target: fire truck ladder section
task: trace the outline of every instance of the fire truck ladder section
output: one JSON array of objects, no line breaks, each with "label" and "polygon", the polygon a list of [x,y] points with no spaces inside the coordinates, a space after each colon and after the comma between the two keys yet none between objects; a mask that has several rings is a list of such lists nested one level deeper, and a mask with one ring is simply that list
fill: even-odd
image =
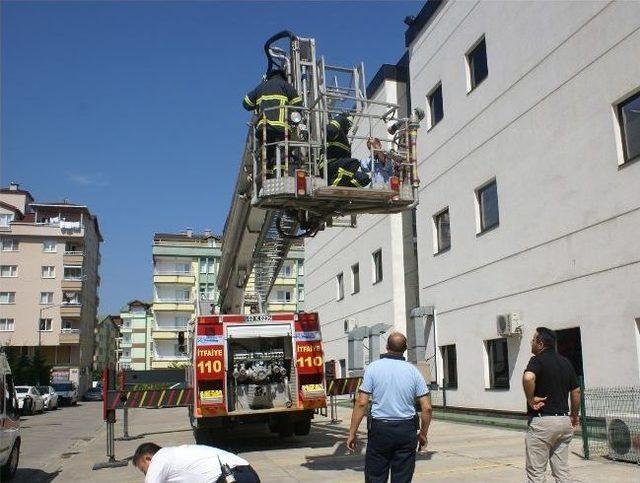
[{"label": "fire truck ladder section", "polygon": [[[266,123],[258,123],[259,118],[255,115],[249,124],[243,156],[225,229],[218,280],[221,313],[242,313],[246,305],[263,313],[272,287],[293,240],[314,235],[326,226],[343,225],[345,218],[354,227],[356,214],[375,213],[397,213],[414,207],[418,202],[418,187],[416,143],[417,130],[424,113],[417,109],[407,117],[398,118],[400,109],[397,104],[366,99],[364,66],[342,67],[328,65],[323,58],[316,58],[315,39],[298,37],[285,30],[270,38],[265,45],[270,70],[275,67],[283,70],[302,99],[302,105],[271,108],[283,110],[287,122],[282,140],[267,142]],[[382,185],[371,183],[364,187],[338,186],[325,164],[328,143],[327,126],[338,114],[348,114],[353,120],[349,141],[363,145],[384,127],[384,138],[380,138],[382,149],[368,146],[368,174],[374,173],[373,158],[379,155],[393,165],[393,175]],[[269,161],[276,170],[268,173],[267,150],[271,146],[276,158]],[[252,269],[254,273],[254,291],[247,287]]]}]

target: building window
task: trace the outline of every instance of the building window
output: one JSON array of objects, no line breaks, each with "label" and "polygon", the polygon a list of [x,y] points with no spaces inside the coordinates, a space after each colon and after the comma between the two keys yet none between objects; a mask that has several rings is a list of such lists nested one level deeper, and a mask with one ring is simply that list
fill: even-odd
[{"label": "building window", "polygon": [[341,301],[344,297],[344,288],[343,273],[339,273],[336,277],[336,283],[337,291],[336,300]]},{"label": "building window", "polygon": [[457,388],[457,362],[456,345],[447,345],[441,347],[442,359],[443,359],[444,379],[444,387],[450,389]]},{"label": "building window", "polygon": [[[14,220],[14,214],[0,214],[0,227],[9,227],[11,222]],[[9,319],[4,319],[7,320]]]},{"label": "building window", "polygon": [[299,262],[298,267],[298,274],[299,276],[303,276],[304,274],[304,266],[303,262]]},{"label": "building window", "polygon": [[357,263],[351,266],[352,284],[352,294],[354,294],[359,293],[360,289],[359,270],[359,264]]},{"label": "building window", "polygon": [[208,269],[208,262],[206,258],[201,258],[199,261],[200,273],[202,274],[206,274]]},{"label": "building window", "polygon": [[19,247],[19,243],[18,239],[10,237],[2,237],[4,238],[0,238],[0,250],[3,251],[18,251]]},{"label": "building window", "polygon": [[62,298],[62,304],[65,305],[81,305],[80,292],[64,292]]},{"label": "building window", "polygon": [[50,318],[41,318],[39,322],[39,330],[42,331],[52,331],[52,319]]},{"label": "building window", "polygon": [[75,323],[71,320],[63,319],[61,322],[62,330],[68,331],[72,331],[75,329],[74,324]]},{"label": "building window", "polygon": [[428,129],[432,128],[439,122],[443,119],[443,108],[442,85],[440,82],[427,96],[428,118]]},{"label": "building window", "polygon": [[466,56],[468,79],[468,92],[474,90],[488,75],[488,70],[485,38],[483,36],[468,53]]},{"label": "building window", "polygon": [[42,269],[41,274],[42,278],[55,278],[55,267],[53,266],[42,266]]},{"label": "building window", "polygon": [[479,233],[486,231],[499,225],[499,212],[497,186],[495,179],[476,191],[476,200],[478,209],[479,225]]},{"label": "building window", "polygon": [[449,249],[451,244],[450,229],[449,208],[446,209],[435,215],[433,218],[435,233],[435,242],[436,254],[443,252]]},{"label": "building window", "polygon": [[281,303],[290,303],[292,299],[292,294],[290,290],[278,290],[276,294],[276,302]]},{"label": "building window", "polygon": [[0,277],[17,277],[17,266],[15,265],[1,265],[0,268]]},{"label": "building window", "polygon": [[14,304],[15,302],[15,292],[0,292],[0,304]]},{"label": "building window", "polygon": [[283,265],[281,272],[281,277],[289,278],[292,277],[293,272],[293,268],[292,265],[287,263],[288,264]]},{"label": "building window", "polygon": [[40,295],[40,304],[53,304],[53,292],[41,292]]},{"label": "building window", "polygon": [[302,287],[298,289],[298,301],[300,302],[304,302],[305,297],[305,293],[304,288],[302,288]]},{"label": "building window", "polygon": [[48,253],[52,253],[56,252],[56,242],[53,240],[45,240],[43,243],[43,251]]},{"label": "building window", "polygon": [[486,345],[489,367],[489,388],[494,389],[509,389],[509,372],[508,353],[507,340],[503,338],[486,341]]},{"label": "building window", "polygon": [[0,318],[0,331],[14,331],[14,319],[12,318]]},{"label": "building window", "polygon": [[82,278],[82,267],[80,266],[64,266],[64,280],[81,280]]},{"label": "building window", "polygon": [[623,149],[623,162],[626,163],[640,158],[640,91],[638,93],[627,99],[618,105],[618,120],[620,124],[620,130]]},{"label": "building window", "polygon": [[382,281],[383,279],[382,255],[381,248],[372,254],[373,270],[373,283],[375,284]]}]

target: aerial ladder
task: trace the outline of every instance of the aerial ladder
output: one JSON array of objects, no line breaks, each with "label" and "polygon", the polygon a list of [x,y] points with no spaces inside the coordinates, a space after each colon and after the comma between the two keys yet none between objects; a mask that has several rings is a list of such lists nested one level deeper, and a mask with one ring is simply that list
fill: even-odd
[{"label": "aerial ladder", "polygon": [[[317,57],[315,39],[299,37],[288,31],[283,31],[268,39],[264,47],[268,62],[267,72],[275,68],[282,69],[303,100],[301,106],[284,106],[287,123],[283,140],[272,143],[275,147],[275,176],[267,177],[265,124],[255,130],[259,119],[255,115],[250,123],[229,214],[225,225],[221,262],[217,280],[221,313],[243,313],[246,305],[256,312],[263,312],[272,287],[292,243],[296,239],[313,236],[328,226],[355,226],[356,214],[382,214],[398,213],[417,206],[419,186],[416,145],[417,130],[424,113],[418,109],[399,118],[400,106],[389,102],[367,99],[364,66],[341,67],[327,64],[323,57]],[[349,136],[351,142],[364,141],[373,137],[374,125],[382,123],[387,128],[383,139],[384,155],[395,164],[394,174],[385,187],[370,185],[363,188],[333,186],[325,167],[328,123],[339,113],[347,113],[355,120]],[[254,293],[247,293],[246,289],[252,269],[254,274]],[[370,172],[373,172],[373,148],[369,148]]]}]

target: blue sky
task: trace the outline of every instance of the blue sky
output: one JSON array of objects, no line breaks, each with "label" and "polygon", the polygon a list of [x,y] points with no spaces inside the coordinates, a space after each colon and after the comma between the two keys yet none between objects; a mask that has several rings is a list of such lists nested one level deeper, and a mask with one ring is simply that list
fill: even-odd
[{"label": "blue sky", "polygon": [[98,217],[103,237],[99,313],[116,312],[123,303],[134,298],[149,299],[152,291],[151,245],[154,232],[177,232],[191,226],[197,233],[209,228],[219,234],[223,229],[245,137],[248,114],[241,107],[242,96],[258,82],[266,67],[262,45],[267,38],[285,28],[303,36],[316,38],[318,52],[334,65],[352,65],[363,60],[370,80],[382,63],[395,63],[404,52],[404,17],[417,14],[424,2],[275,2],[27,1],[1,1],[1,88],[2,114],[0,180],[3,187],[16,180],[39,201],[67,200],[88,205]]}]

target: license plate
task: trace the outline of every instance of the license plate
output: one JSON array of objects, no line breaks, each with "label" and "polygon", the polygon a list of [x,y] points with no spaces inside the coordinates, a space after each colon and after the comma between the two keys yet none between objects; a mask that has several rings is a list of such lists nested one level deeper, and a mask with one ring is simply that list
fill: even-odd
[{"label": "license plate", "polygon": [[302,386],[302,390],[305,392],[324,392],[324,388],[322,384],[308,384]]}]

